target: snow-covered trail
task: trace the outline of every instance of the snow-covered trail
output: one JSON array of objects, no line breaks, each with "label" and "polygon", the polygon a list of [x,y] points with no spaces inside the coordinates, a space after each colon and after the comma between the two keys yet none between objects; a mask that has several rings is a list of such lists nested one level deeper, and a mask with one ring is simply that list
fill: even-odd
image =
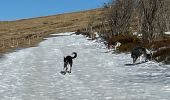
[{"label": "snow-covered trail", "polygon": [[[5,54],[4,57],[0,58],[0,100],[170,100],[170,66],[166,65],[160,65],[156,63],[152,62],[148,62],[140,65],[132,66],[125,66],[126,63],[130,63],[132,61],[129,54],[119,54],[103,53],[108,49],[105,49],[103,45],[94,41],[88,41],[84,36],[68,35],[72,33],[67,33],[63,34],[69,36],[52,37],[40,43],[38,47],[34,47],[20,50],[12,53]],[[61,75],[60,72],[63,68],[63,56],[71,54],[73,52],[78,52],[78,57],[74,61],[72,72],[71,74]]]}]

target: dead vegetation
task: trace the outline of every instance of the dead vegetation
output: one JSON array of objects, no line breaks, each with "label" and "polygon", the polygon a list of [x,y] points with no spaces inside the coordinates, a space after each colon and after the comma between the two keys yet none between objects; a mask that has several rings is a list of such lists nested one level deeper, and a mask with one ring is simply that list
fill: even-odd
[{"label": "dead vegetation", "polygon": [[[94,18],[89,25],[89,29],[86,31],[90,33],[96,31],[102,34],[99,35],[108,43],[105,45],[112,45],[114,46],[117,41],[122,43],[122,44],[119,48],[120,53],[121,52],[128,52],[133,48],[136,46],[141,46],[145,47],[149,49],[154,49],[158,51],[154,56],[154,59],[158,61],[162,61],[166,59],[170,58],[170,53],[169,47],[170,49],[170,42],[169,44],[170,39],[169,37],[164,35],[164,32],[169,31],[170,27],[170,16],[169,18],[170,12],[170,6],[169,8],[170,1],[168,0],[111,0],[111,2],[107,4],[104,5],[105,9],[105,11],[101,20],[102,21],[99,25],[91,24],[96,22]],[[140,37],[136,36],[132,36],[134,32],[141,35]],[[164,48],[165,49],[160,49],[160,48]]]}]

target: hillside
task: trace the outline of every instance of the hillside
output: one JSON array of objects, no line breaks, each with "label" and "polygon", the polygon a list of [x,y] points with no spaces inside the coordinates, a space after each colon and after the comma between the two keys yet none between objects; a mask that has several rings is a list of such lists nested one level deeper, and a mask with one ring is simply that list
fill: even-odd
[{"label": "hillside", "polygon": [[41,17],[28,19],[24,19],[15,21],[8,21],[0,22],[0,51],[3,52],[9,49],[10,48],[23,47],[32,45],[36,44],[40,41],[41,41],[43,37],[51,33],[62,32],[75,31],[79,29],[87,27],[88,23],[88,22],[92,19],[90,18],[95,16],[96,19],[100,20],[101,16],[102,12],[103,14],[103,9],[95,9],[91,10],[78,12],[68,13],[50,16]]}]

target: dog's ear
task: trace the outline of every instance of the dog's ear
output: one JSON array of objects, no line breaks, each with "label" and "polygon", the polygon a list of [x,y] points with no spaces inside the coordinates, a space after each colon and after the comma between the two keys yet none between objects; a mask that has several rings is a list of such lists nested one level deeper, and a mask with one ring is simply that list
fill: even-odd
[{"label": "dog's ear", "polygon": [[66,61],[66,58],[64,56],[64,61]]}]

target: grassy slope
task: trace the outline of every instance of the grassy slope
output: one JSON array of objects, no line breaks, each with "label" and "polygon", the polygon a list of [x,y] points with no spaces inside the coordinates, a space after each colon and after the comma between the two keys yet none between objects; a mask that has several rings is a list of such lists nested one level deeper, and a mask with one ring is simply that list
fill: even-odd
[{"label": "grassy slope", "polygon": [[35,40],[31,40],[32,42],[30,43],[35,44],[36,44],[40,42],[42,40],[43,36],[45,36],[52,33],[61,32],[75,31],[79,29],[87,27],[88,23],[94,15],[96,18],[100,18],[102,13],[103,13],[103,9],[94,9],[92,10],[78,12],[68,13],[56,15],[50,16],[41,17],[28,19],[24,19],[15,21],[6,21],[0,22],[0,52],[3,52],[9,50],[11,47],[7,45],[4,47],[2,47],[3,41],[1,41],[5,39],[6,42],[4,43],[7,44],[12,43],[12,39],[13,37],[17,38],[17,41],[19,41],[19,45],[18,45],[14,48],[31,46],[29,45],[31,44],[27,45],[29,43],[23,43],[23,41],[21,41],[21,37],[24,38],[30,34],[36,34],[41,32],[42,33],[42,37],[39,38],[34,41]]},{"label": "grassy slope", "polygon": [[[64,32],[69,31],[74,31],[80,28],[84,28],[88,23],[90,19],[90,17],[94,15],[99,16],[100,16],[103,10],[101,9],[96,9],[92,10],[84,11],[80,12],[70,13],[56,15],[43,17],[28,19],[19,20],[15,21],[4,22],[0,22],[0,34],[1,38],[2,36],[17,35],[23,35],[19,33],[23,33],[27,34],[29,32],[46,31]],[[76,26],[78,27],[73,27]],[[65,28],[68,27],[70,28]]]}]

